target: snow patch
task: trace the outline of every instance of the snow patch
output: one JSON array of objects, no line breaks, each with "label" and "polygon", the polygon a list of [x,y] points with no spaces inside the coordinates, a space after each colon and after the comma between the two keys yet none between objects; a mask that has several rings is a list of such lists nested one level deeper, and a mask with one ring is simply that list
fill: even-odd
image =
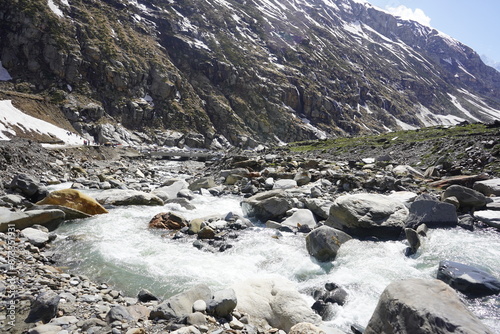
[{"label": "snow patch", "polygon": [[429,109],[422,105],[419,105],[419,109],[416,115],[420,120],[426,127],[440,125],[455,125],[465,121],[465,119],[452,115],[443,115],[433,114]]},{"label": "snow patch", "polygon": [[301,118],[301,119],[304,124],[306,128],[312,130],[318,139],[326,139],[327,137],[327,133],[319,129],[312,125],[309,119],[305,118]]},{"label": "snow patch", "polygon": [[5,81],[12,80],[12,78],[7,70],[7,69],[4,68],[1,61],[0,62],[0,81]]},{"label": "snow patch", "polygon": [[64,17],[64,15],[60,8],[52,1],[54,0],[48,0],[48,5],[52,12],[58,16],[60,17]]},{"label": "snow patch", "polygon": [[453,95],[448,93],[448,95],[451,99],[451,101],[455,106],[456,108],[462,112],[473,121],[481,121],[475,117],[464,107],[459,102],[457,97]]},{"label": "snow patch", "polygon": [[60,140],[67,144],[74,145],[84,145],[84,139],[78,135],[56,126],[52,124],[28,115],[13,106],[11,100],[2,100],[0,103],[0,140],[11,140],[8,138],[17,135],[16,130],[20,129],[25,132],[34,132],[50,136]]}]

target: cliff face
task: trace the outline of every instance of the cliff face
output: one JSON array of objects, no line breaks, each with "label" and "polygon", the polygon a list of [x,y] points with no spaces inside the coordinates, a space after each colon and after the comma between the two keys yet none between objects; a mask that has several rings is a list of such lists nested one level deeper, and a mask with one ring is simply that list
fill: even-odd
[{"label": "cliff face", "polygon": [[203,147],[228,141],[235,145],[252,146],[259,142],[289,141],[459,122],[463,120],[488,122],[500,117],[500,73],[484,64],[472,49],[445,35],[411,21],[403,21],[370,6],[351,0],[186,0],[180,1],[136,0],[0,0],[0,61],[14,79],[0,83],[3,92],[15,91],[38,95],[60,108],[78,131],[95,136],[104,122],[120,123],[127,128],[157,135],[168,129],[186,133],[190,145]]}]

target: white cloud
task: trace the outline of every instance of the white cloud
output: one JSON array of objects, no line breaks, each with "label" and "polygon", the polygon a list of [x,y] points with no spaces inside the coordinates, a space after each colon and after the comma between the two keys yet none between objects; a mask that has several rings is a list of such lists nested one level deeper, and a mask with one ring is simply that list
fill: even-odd
[{"label": "white cloud", "polygon": [[430,27],[431,18],[425,14],[423,10],[419,8],[414,9],[401,5],[397,7],[388,7],[385,9],[393,15],[398,16],[406,20],[413,20],[418,22],[423,25]]}]

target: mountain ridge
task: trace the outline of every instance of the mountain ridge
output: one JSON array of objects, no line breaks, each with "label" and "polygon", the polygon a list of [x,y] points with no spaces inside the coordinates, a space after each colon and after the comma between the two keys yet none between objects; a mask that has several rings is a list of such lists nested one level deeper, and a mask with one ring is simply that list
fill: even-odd
[{"label": "mountain ridge", "polygon": [[182,133],[191,146],[204,147],[238,146],[251,147],[261,143],[274,143],[415,128],[433,125],[458,123],[465,120],[487,122],[500,118],[500,73],[485,65],[474,51],[461,43],[431,28],[397,18],[368,4],[350,0],[243,1],[239,0],[193,1],[132,1],[110,0],[99,2],[88,0],[59,1],[21,0],[14,2],[1,0],[0,60],[14,80],[0,82],[4,91],[23,91],[41,95],[61,109],[77,131],[90,137],[102,137],[102,123],[120,124],[132,131],[146,132],[152,141],[163,144],[167,130]]}]

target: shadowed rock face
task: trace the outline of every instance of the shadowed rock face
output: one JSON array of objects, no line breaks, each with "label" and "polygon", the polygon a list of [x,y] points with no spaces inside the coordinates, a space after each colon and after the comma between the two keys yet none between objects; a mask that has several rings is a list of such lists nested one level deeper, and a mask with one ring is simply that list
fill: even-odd
[{"label": "shadowed rock face", "polygon": [[[119,1],[104,1],[90,4],[89,0],[72,1],[69,6],[60,5],[61,13],[57,14],[42,0],[26,0],[5,3],[0,10],[0,61],[14,79],[3,84],[9,90],[37,94],[43,92],[77,130],[105,140],[109,137],[109,127],[101,124],[112,117],[129,129],[155,128],[176,130],[187,134],[183,141],[186,145],[209,146],[217,137],[236,145],[254,146],[259,142],[293,141],[326,136],[385,131],[402,127],[441,124],[450,120],[493,121],[496,111],[488,114],[485,109],[500,110],[500,73],[485,65],[473,50],[447,36],[415,22],[401,20],[367,5],[350,0],[322,1],[279,1],[279,6],[267,1],[244,2],[233,0],[221,2],[190,0],[172,3],[154,0],[143,0],[140,6]],[[469,116],[461,110],[459,103],[470,111]]]}]

